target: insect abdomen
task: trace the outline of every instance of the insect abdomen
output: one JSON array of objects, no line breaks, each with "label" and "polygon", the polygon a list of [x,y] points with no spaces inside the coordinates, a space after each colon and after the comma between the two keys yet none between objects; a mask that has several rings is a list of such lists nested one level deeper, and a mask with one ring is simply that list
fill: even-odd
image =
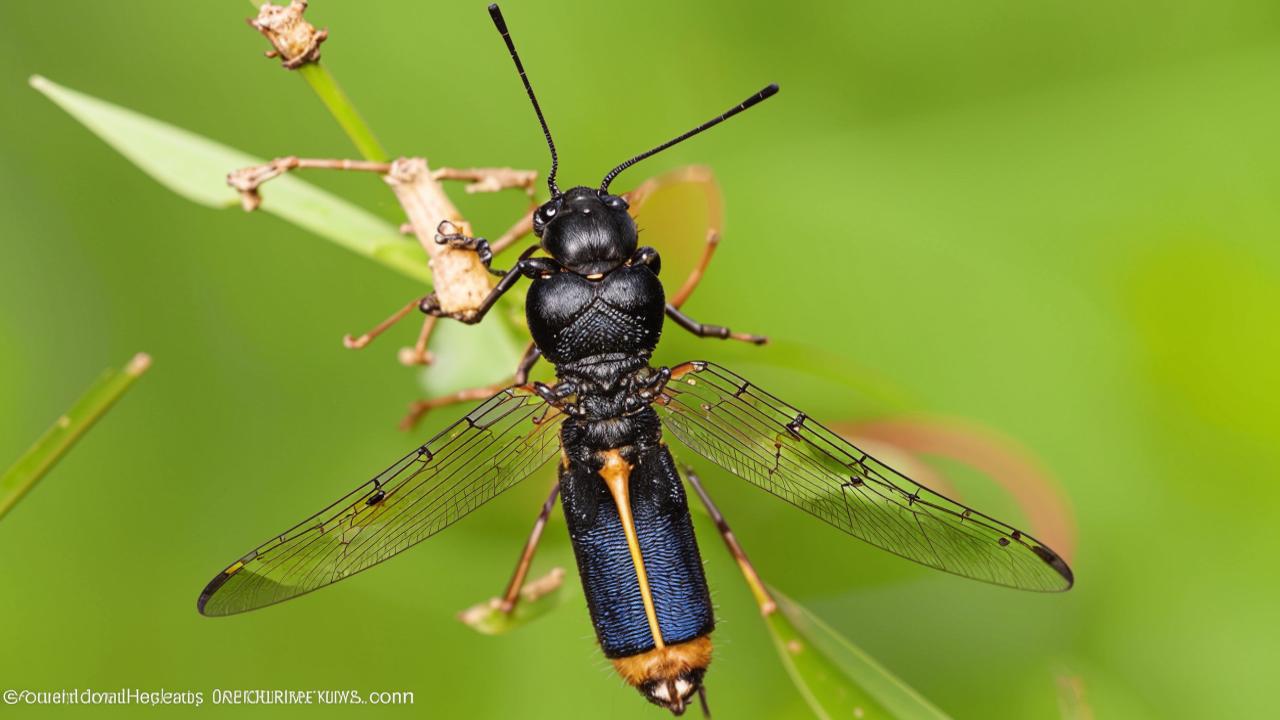
[{"label": "insect abdomen", "polygon": [[[687,642],[708,634],[715,626],[709,594],[683,488],[670,453],[665,446],[657,445],[623,454],[618,451],[604,451],[615,454],[614,477],[624,483],[647,584],[636,570],[623,519],[605,476],[611,470],[588,467],[585,463],[572,462],[560,471],[563,503],[591,616],[603,653],[612,659],[637,655],[658,647]],[[646,584],[655,617],[651,620],[642,588]],[[652,631],[655,618],[659,637]]]}]

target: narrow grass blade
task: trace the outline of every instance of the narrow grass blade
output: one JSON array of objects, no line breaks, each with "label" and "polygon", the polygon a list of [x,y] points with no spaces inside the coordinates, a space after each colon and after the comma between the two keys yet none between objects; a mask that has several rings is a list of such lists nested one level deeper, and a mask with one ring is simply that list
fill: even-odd
[{"label": "narrow grass blade", "polygon": [[309,63],[299,68],[297,72],[303,77],[342,128],[365,159],[378,162],[385,162],[390,159],[370,128],[343,91],[327,67],[318,63]]},{"label": "narrow grass blade", "polygon": [[91,426],[129,389],[137,378],[150,367],[151,359],[147,354],[139,353],[121,370],[107,369],[70,410],[60,417],[15,464],[0,477],[0,519],[4,516],[58,461]]},{"label": "narrow grass blade", "polygon": [[[239,207],[238,193],[225,184],[226,173],[239,168],[261,164],[262,160],[193,133],[62,86],[40,76],[31,77],[32,85],[158,182],[186,199],[213,208]],[[369,257],[417,281],[430,282],[430,272],[420,246],[404,237],[389,223],[340,198],[289,175],[274,178],[262,191],[266,199],[262,209],[361,255]]]},{"label": "narrow grass blade", "polygon": [[821,718],[892,718],[898,720],[940,720],[949,717],[844,637],[824,623],[803,606],[771,587],[770,592],[779,610],[766,616],[766,622],[783,663],[800,692],[816,715]]}]

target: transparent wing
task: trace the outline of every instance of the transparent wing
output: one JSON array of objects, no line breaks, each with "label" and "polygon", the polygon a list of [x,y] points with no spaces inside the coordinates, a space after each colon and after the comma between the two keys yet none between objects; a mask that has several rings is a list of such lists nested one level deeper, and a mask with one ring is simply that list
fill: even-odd
[{"label": "transparent wing", "polygon": [[229,615],[291,599],[360,572],[433,535],[531,474],[560,452],[558,429],[564,416],[524,388],[508,388],[491,397],[465,417],[331,505],[249,552],[212,579],[198,598],[198,610],[205,615]]},{"label": "transparent wing", "polygon": [[656,404],[666,427],[694,451],[756,485],[860,539],[911,560],[952,573],[1000,585],[1036,591],[1061,591],[1072,587],[1072,571],[1056,553],[1027,534],[924,487],[883,464],[799,411],[726,369],[707,362],[691,362],[673,368],[672,378]]}]

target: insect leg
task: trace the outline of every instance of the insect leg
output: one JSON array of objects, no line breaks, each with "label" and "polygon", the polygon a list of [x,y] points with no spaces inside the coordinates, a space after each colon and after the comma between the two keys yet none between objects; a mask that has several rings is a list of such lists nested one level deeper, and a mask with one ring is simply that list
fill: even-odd
[{"label": "insect leg", "polygon": [[487,239],[480,237],[474,237],[468,236],[461,232],[457,225],[446,219],[439,223],[435,237],[435,243],[455,248],[475,251],[483,266],[492,273],[490,266],[493,254]]},{"label": "insect leg", "polygon": [[671,297],[671,304],[678,308],[684,304],[700,282],[719,243],[723,224],[723,201],[719,187],[711,170],[704,166],[684,166],[646,180],[633,190],[624,194],[634,213],[643,214],[646,201],[664,189],[682,185],[689,185],[696,189],[706,202],[707,218],[708,223],[702,257],[681,286]]},{"label": "insect leg", "polygon": [[[668,302],[665,307],[666,314],[682,327],[700,337],[714,337],[724,339],[733,339],[760,345],[767,343],[766,337],[743,333],[735,333],[724,327],[699,323],[683,313],[675,302]],[[659,271],[661,266],[660,256],[654,248],[646,246],[637,249],[630,261],[631,264],[648,266],[656,275]],[[701,277],[701,269],[697,269],[691,277]],[[704,254],[704,261],[709,261],[711,249]],[[684,298],[676,298],[682,302]]]},{"label": "insect leg", "polygon": [[[518,189],[523,191],[533,203],[534,187],[537,177],[537,171],[519,170],[505,168],[439,168],[433,171],[432,176],[438,180],[463,180],[468,182],[465,188],[468,194],[483,192],[496,192],[506,189]],[[500,238],[489,245],[494,256],[532,232],[532,213],[537,206],[535,202]]]},{"label": "insect leg", "polygon": [[549,385],[539,382],[533,383],[531,389],[550,405],[559,409],[569,415],[576,417],[581,414],[581,410],[576,402],[571,402],[566,399],[577,393],[576,385],[569,381],[562,381],[553,385]]},{"label": "insect leg", "polygon": [[419,298],[412,301],[367,332],[357,337],[348,334],[343,337],[343,345],[349,349],[361,349],[368,345],[372,340],[395,324],[420,305],[423,299]]},{"label": "insect leg", "polygon": [[[463,312],[446,312],[441,306],[435,292],[424,297],[419,305],[419,309],[425,314],[452,318],[466,324],[474,324],[479,323],[500,298],[504,294],[523,276],[534,277],[558,271],[560,266],[548,258],[529,258],[530,255],[539,249],[536,245],[524,251],[515,265],[507,271],[489,271],[501,277],[477,308]],[[477,241],[481,240],[459,236],[458,242]],[[444,243],[455,242],[446,236]]]},{"label": "insect leg", "polygon": [[768,616],[777,610],[777,606],[764,583],[717,507],[710,498],[693,469],[685,465],[683,469],[687,481],[694,490],[712,518],[725,543],[738,565],[763,615]]},{"label": "insect leg", "polygon": [[[468,324],[478,323],[501,296],[524,274],[533,272],[532,268],[539,265],[526,257],[537,248],[530,248],[513,268],[501,274],[502,278],[489,293],[479,308],[465,315],[448,315],[441,310],[434,292],[410,303],[368,332],[358,337],[344,336],[344,346],[353,349],[363,348],[379,335],[404,317],[415,307],[428,316],[415,347],[401,352],[401,361],[405,364],[427,364],[430,360],[425,348],[437,316],[448,316]],[[475,250],[480,256],[482,262],[487,268],[492,255],[487,242],[482,238],[471,238],[458,233],[450,221],[442,221],[439,228],[441,232],[435,239],[438,243]]]},{"label": "insect leg", "polygon": [[559,493],[558,481],[552,488],[537,517],[499,606],[502,612],[509,614],[514,610],[520,598],[520,592],[523,587],[535,553],[544,529]]},{"label": "insect leg", "polygon": [[436,408],[464,402],[486,399],[503,389],[512,385],[522,385],[526,383],[531,370],[541,356],[541,351],[531,342],[519,362],[515,375],[512,379],[493,384],[464,390],[440,397],[417,401],[411,404],[409,413],[400,422],[400,429],[407,430],[415,426],[427,412]]},{"label": "insect leg", "polygon": [[720,238],[720,233],[718,229],[713,227],[708,229],[706,241],[702,256],[681,287],[671,298],[670,305],[679,309],[696,288],[700,282],[718,246]]},{"label": "insect leg", "polygon": [[675,305],[668,303],[666,307],[666,314],[677,324],[683,328],[700,337],[711,337],[723,339],[733,339],[760,345],[767,343],[767,337],[743,333],[736,333],[725,327],[700,323],[681,312]]},{"label": "insect leg", "polygon": [[532,342],[529,343],[518,366],[513,381],[513,385],[523,385],[527,383],[529,374],[532,368],[542,356],[541,350]]}]

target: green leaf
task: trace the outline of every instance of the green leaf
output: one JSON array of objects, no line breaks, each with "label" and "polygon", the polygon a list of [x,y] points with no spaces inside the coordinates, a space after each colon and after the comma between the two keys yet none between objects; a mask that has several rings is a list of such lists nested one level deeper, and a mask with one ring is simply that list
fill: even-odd
[{"label": "green leaf", "polygon": [[[213,208],[238,207],[238,193],[224,183],[227,173],[238,168],[261,164],[262,160],[177,127],[59,85],[41,76],[32,76],[32,85],[158,182],[191,201]],[[423,253],[416,243],[405,238],[389,223],[344,200],[291,176],[281,176],[264,185],[262,209],[346,248],[377,261],[417,281],[430,283],[431,275]]]},{"label": "green leaf", "polygon": [[49,428],[26,453],[0,477],[0,517],[4,516],[60,459],[89,428],[131,387],[133,383],[150,365],[150,357],[141,353],[133,357],[123,370],[107,369],[76,403]]},{"label": "green leaf", "polygon": [[801,605],[771,587],[770,592],[779,610],[768,614],[766,620],[777,650],[790,676],[813,711],[819,718],[893,718],[899,720],[929,719],[938,720],[948,716]]}]

